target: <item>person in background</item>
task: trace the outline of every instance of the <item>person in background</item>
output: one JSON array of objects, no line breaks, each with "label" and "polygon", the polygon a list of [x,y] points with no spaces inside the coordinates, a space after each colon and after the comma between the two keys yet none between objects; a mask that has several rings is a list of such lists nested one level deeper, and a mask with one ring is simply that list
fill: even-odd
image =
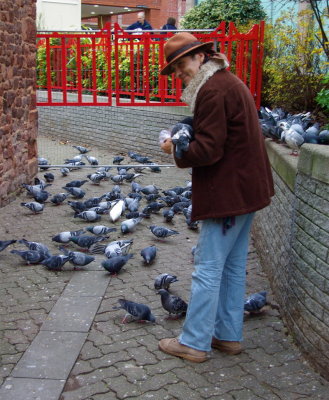
[{"label": "person in background", "polygon": [[145,13],[143,12],[139,12],[137,15],[137,21],[126,28],[126,30],[151,30],[153,29],[151,25],[145,20]]},{"label": "person in background", "polygon": [[171,17],[170,16],[167,20],[167,23],[164,25],[163,25],[161,29],[164,30],[177,30],[177,27],[175,26],[176,22],[175,18]]},{"label": "person in background", "polygon": [[[174,74],[176,78],[181,79],[185,87],[182,98],[190,107],[193,114],[193,123],[194,139],[190,142],[187,150],[182,152],[181,158],[174,157],[176,165],[180,168],[192,168],[192,221],[203,221],[195,252],[191,291],[186,318],[179,337],[159,340],[159,349],[163,352],[195,362],[205,362],[208,358],[208,352],[213,348],[228,354],[239,354],[242,350],[244,305],[247,257],[250,229],[255,212],[269,205],[274,192],[272,175],[263,137],[261,132],[254,100],[247,86],[236,76],[226,69],[229,65],[226,55],[212,51],[212,42],[202,43],[193,35],[187,32],[174,34],[166,43],[164,49],[167,64],[160,73],[164,75]],[[162,150],[170,155],[173,151],[172,138],[167,138],[161,145]]]}]

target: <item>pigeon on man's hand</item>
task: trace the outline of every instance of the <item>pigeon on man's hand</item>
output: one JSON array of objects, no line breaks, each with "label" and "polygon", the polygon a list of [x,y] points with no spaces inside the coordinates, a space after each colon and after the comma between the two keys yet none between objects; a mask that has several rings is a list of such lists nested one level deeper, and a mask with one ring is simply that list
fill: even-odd
[{"label": "pigeon on man's hand", "polygon": [[130,259],[133,257],[133,254],[126,254],[128,255],[123,255],[110,258],[106,259],[101,262],[101,266],[111,274],[114,275],[118,274],[122,268],[128,261]]},{"label": "pigeon on man's hand", "polygon": [[151,245],[142,249],[140,253],[143,258],[145,263],[147,264],[151,264],[155,258],[156,257],[157,249],[155,245]]},{"label": "pigeon on man's hand", "polygon": [[149,306],[131,301],[130,301],[123,299],[119,299],[118,301],[120,305],[118,306],[114,306],[113,308],[114,310],[123,309],[127,311],[121,323],[125,323],[128,316],[129,314],[132,318],[132,320],[137,321],[149,321],[155,323],[155,318],[151,312]]},{"label": "pigeon on man's hand", "polygon": [[175,154],[177,158],[182,158],[183,154],[183,152],[187,151],[189,147],[190,141],[193,140],[193,130],[191,125],[181,123],[177,123],[173,128],[171,132],[172,142],[175,146]]},{"label": "pigeon on man's hand", "polygon": [[169,273],[165,273],[158,275],[155,279],[154,284],[154,288],[157,290],[164,289],[168,291],[169,291],[170,284],[178,281],[177,277],[175,275],[167,274]]},{"label": "pigeon on man's hand", "polygon": [[245,299],[244,306],[244,310],[250,312],[251,314],[254,313],[259,313],[263,307],[267,304],[266,295],[267,297],[267,293],[266,291],[262,291],[257,293],[252,294]]},{"label": "pigeon on man's hand", "polygon": [[[188,305],[186,302],[179,297],[174,295],[171,295],[168,291],[164,289],[159,289],[158,293],[161,297],[161,302],[164,309],[169,312],[169,316],[168,319],[172,319],[181,317],[182,315],[186,313]],[[172,317],[172,315],[176,315],[176,317]]]},{"label": "pigeon on man's hand", "polygon": [[16,240],[0,240],[0,252],[2,251],[10,245],[16,242]]}]

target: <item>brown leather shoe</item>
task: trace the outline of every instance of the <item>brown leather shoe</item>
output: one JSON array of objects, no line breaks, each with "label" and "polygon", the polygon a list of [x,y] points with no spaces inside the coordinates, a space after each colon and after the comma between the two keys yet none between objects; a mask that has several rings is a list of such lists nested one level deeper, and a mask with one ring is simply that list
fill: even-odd
[{"label": "brown leather shoe", "polygon": [[213,336],[211,347],[231,355],[235,355],[238,354],[242,352],[242,347],[240,342],[234,341],[228,341],[220,340],[214,337]]},{"label": "brown leather shoe", "polygon": [[176,338],[170,338],[168,339],[163,339],[159,341],[159,349],[164,352],[168,354],[183,358],[188,360],[194,362],[200,363],[205,361],[208,359],[206,351],[200,351],[181,344],[180,344]]}]

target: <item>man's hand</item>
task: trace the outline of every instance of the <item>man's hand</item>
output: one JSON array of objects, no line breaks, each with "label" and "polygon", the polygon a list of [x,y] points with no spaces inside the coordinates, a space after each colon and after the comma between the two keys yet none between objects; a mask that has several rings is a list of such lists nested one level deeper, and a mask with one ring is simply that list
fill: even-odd
[{"label": "man's hand", "polygon": [[170,138],[166,139],[161,145],[161,149],[167,154],[172,154],[173,148],[172,139]]}]

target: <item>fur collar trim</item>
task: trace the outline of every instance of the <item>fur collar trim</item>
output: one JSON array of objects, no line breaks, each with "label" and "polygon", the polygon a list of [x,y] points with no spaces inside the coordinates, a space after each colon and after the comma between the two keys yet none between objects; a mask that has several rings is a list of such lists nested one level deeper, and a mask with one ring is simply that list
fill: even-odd
[{"label": "fur collar trim", "polygon": [[183,92],[182,99],[185,103],[189,104],[192,114],[194,112],[195,104],[198,93],[201,88],[209,78],[213,76],[218,70],[224,69],[228,66],[228,62],[224,60],[211,59],[200,67],[200,69],[197,74],[193,77],[188,85]]}]

